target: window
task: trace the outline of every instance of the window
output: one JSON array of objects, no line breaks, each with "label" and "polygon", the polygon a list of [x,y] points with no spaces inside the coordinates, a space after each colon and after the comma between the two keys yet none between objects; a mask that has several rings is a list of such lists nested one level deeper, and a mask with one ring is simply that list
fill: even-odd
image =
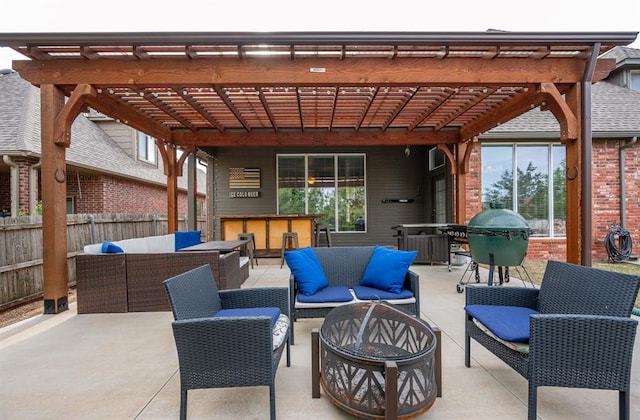
[{"label": "window", "polygon": [[151,163],[156,163],[156,147],[154,138],[146,134],[141,132],[137,132],[138,148],[138,159],[144,161]]},{"label": "window", "polygon": [[310,154],[308,155],[277,155],[278,193],[278,214],[317,214],[321,215],[317,222],[330,224],[332,230],[339,232],[365,231],[366,199],[365,176],[365,156],[361,154]]},{"label": "window", "polygon": [[505,208],[514,210],[526,219],[531,229],[531,236],[546,237],[566,236],[566,204],[565,163],[566,155],[565,146],[558,144],[502,144],[500,145],[482,145],[482,184],[483,208],[488,208],[491,203],[502,203]]},{"label": "window", "polygon": [[432,171],[445,165],[445,157],[444,153],[440,150],[434,147],[429,150],[429,170]]},{"label": "window", "polygon": [[640,92],[640,71],[631,71],[630,74],[630,89],[634,90],[635,91]]},{"label": "window", "polygon": [[72,196],[67,196],[66,199],[66,213],[69,214],[75,214],[75,198]]}]

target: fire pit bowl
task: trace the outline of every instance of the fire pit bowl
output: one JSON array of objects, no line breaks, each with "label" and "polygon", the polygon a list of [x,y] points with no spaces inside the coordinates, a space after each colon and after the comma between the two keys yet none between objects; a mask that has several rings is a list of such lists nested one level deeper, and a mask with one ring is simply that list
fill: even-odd
[{"label": "fire pit bowl", "polygon": [[360,418],[372,419],[389,418],[390,411],[394,418],[412,418],[428,410],[435,401],[437,390],[434,356],[437,340],[432,328],[423,320],[409,315],[384,302],[348,304],[335,308],[327,316],[320,330],[320,383],[327,397],[337,406]]}]

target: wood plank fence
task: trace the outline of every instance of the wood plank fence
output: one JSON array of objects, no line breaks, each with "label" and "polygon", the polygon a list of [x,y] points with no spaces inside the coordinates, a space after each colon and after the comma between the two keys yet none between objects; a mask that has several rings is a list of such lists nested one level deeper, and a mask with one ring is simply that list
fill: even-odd
[{"label": "wood plank fence", "polygon": [[[23,216],[16,218],[0,218],[0,311],[14,307],[22,303],[43,298],[43,276],[42,265],[43,259],[42,216]],[[67,250],[68,280],[69,286],[74,286],[76,278],[75,269],[75,256],[83,251],[84,245],[101,242],[105,240],[114,241],[125,239],[166,234],[168,230],[168,223],[166,215],[142,214],[69,214],[67,218]],[[198,229],[206,233],[206,220],[200,217],[197,222]],[[179,230],[188,230],[187,221],[181,218],[178,225]]]}]

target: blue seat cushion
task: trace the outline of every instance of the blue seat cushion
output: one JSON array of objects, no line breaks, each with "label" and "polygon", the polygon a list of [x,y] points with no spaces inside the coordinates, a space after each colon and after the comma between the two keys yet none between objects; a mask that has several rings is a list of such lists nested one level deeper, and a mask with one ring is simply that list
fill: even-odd
[{"label": "blue seat cushion", "polygon": [[175,243],[175,252],[183,248],[202,243],[201,238],[201,230],[196,230],[194,231],[176,231],[174,235]]},{"label": "blue seat cushion", "polygon": [[401,251],[382,247],[377,245],[368,264],[359,285],[380,289],[397,294],[401,292],[405,278],[410,266],[416,258],[417,251]]},{"label": "blue seat cushion", "polygon": [[297,299],[299,302],[310,303],[341,302],[348,302],[353,300],[353,296],[350,292],[348,287],[344,286],[330,286],[319,290],[315,293],[311,295],[298,294]]},{"label": "blue seat cushion", "polygon": [[105,240],[102,244],[101,252],[104,253],[123,253],[124,251],[121,247],[111,242]]},{"label": "blue seat cushion", "polygon": [[400,293],[394,293],[379,289],[363,286],[354,286],[353,289],[355,293],[357,298],[363,300],[383,300],[404,299],[408,299],[414,297],[414,293],[407,289],[401,289]]},{"label": "blue seat cushion", "polygon": [[285,251],[285,259],[287,264],[295,278],[299,290],[301,294],[309,296],[314,294],[319,290],[328,286],[328,281],[320,262],[315,253],[311,247],[307,247],[294,251]]},{"label": "blue seat cushion", "polygon": [[480,322],[495,335],[502,340],[513,342],[526,343],[529,341],[530,327],[530,315],[539,313],[531,308],[512,306],[486,305],[466,305],[465,311]]},{"label": "blue seat cushion", "polygon": [[246,317],[267,316],[271,318],[271,323],[274,327],[280,315],[280,309],[276,307],[256,307],[254,308],[241,308],[223,309],[217,312],[213,316],[213,318],[232,317]]}]

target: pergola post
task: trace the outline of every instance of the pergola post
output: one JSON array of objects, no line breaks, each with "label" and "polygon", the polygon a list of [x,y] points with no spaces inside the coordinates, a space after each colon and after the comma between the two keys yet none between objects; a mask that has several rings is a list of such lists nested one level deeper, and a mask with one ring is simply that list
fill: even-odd
[{"label": "pergola post", "polygon": [[187,214],[188,230],[197,230],[197,159],[195,153],[190,153],[187,161],[188,163],[188,176],[187,199]]},{"label": "pergola post", "polygon": [[582,209],[583,196],[583,179],[581,174],[585,170],[584,165],[589,164],[582,159],[583,149],[583,142],[581,110],[581,89],[579,84],[575,84],[566,95],[566,102],[574,115],[579,116],[577,119],[578,127],[576,141],[566,141],[566,234],[567,238],[566,245],[567,246],[566,255],[567,262],[578,264],[582,264],[582,236],[581,224],[583,208]]},{"label": "pergola post", "polygon": [[207,236],[208,240],[215,240],[215,211],[214,204],[215,186],[213,180],[215,162],[213,156],[207,156],[206,165],[206,204]]},{"label": "pergola post", "polygon": [[180,158],[177,158],[177,149],[175,145],[170,143],[166,143],[156,138],[156,145],[159,151],[163,161],[164,173],[167,177],[167,206],[168,228],[168,233],[175,233],[178,229],[178,184],[177,177],[182,176],[183,172],[182,168],[185,160],[189,155],[195,151],[195,146],[190,146],[185,148]]},{"label": "pergola post", "polygon": [[60,128],[56,123],[56,118],[64,107],[65,99],[63,92],[54,85],[49,84],[41,86],[41,144],[42,160],[41,175],[43,208],[42,219],[43,251],[43,274],[44,314],[55,314],[68,309],[67,249],[66,190],[66,152],[64,143],[56,143],[56,134]]},{"label": "pergola post", "polygon": [[176,164],[176,148],[170,145],[167,149],[167,154],[169,171],[166,173],[167,177],[167,206],[168,228],[168,233],[175,233],[178,229],[178,192]]}]

